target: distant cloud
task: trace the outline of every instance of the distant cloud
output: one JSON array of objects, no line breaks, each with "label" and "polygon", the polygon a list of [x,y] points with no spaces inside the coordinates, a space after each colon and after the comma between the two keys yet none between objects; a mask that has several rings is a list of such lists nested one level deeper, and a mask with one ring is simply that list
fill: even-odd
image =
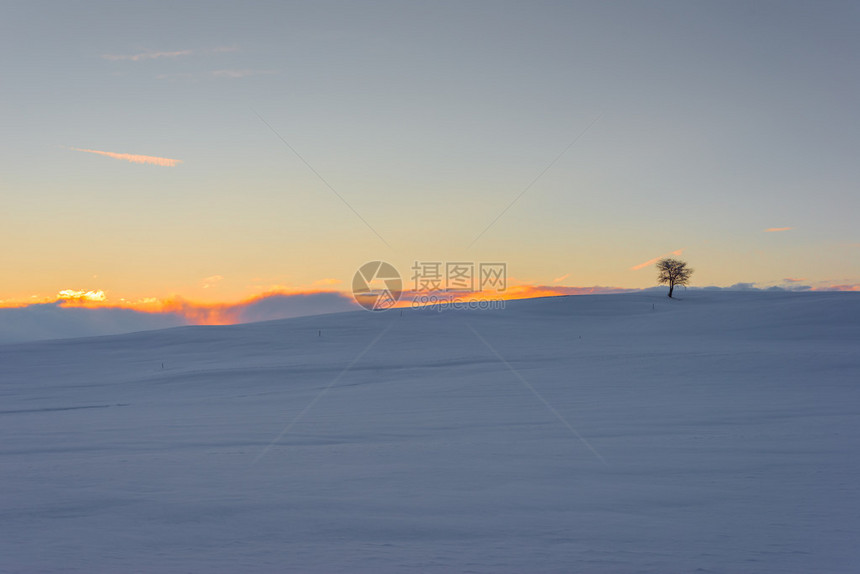
[{"label": "distant cloud", "polygon": [[89,292],[66,290],[53,301],[41,301],[31,304],[5,304],[0,309],[0,344],[6,343],[50,339],[117,334],[191,324],[232,324],[281,319],[356,310],[361,309],[350,296],[337,292],[279,293],[267,294],[235,303],[217,304],[201,304],[177,298],[166,300],[146,299],[135,302],[122,301],[120,305],[112,305],[99,298],[100,291]]},{"label": "distant cloud", "polygon": [[682,248],[660,256],[654,258],[634,266],[629,269],[634,270],[639,270],[657,263],[660,260],[671,255],[678,256],[682,255],[684,248]]},{"label": "distant cloud", "polygon": [[568,273],[566,274],[561,276],[553,279],[553,283],[557,283],[562,281],[567,278],[572,274]]},{"label": "distant cloud", "polygon": [[14,308],[0,308],[0,344],[52,339],[108,335],[171,327],[187,324],[184,318],[176,315],[141,312],[130,309],[110,307],[70,306],[58,302],[37,304]]},{"label": "distant cloud", "polygon": [[772,291],[795,292],[799,292],[812,290],[812,287],[808,285],[801,285],[791,284],[793,285],[777,286],[772,286],[765,289],[767,291]]},{"label": "distant cloud", "polygon": [[806,279],[800,278],[785,278],[781,281],[788,283],[794,283],[803,281]]},{"label": "distant cloud", "polygon": [[101,155],[112,158],[128,161],[134,163],[146,164],[169,167],[172,167],[184,162],[182,160],[152,156],[110,152],[88,149],[76,148],[72,147],[71,150]]},{"label": "distant cloud", "polygon": [[777,228],[768,228],[763,231],[765,232],[779,232],[786,231],[794,229],[793,227],[781,227]]},{"label": "distant cloud", "polygon": [[178,51],[149,51],[135,54],[125,55],[120,55],[108,54],[102,55],[102,58],[111,61],[121,61],[125,60],[130,61],[140,61],[164,58],[174,58],[182,56],[187,56],[193,53],[191,50],[180,50]]}]

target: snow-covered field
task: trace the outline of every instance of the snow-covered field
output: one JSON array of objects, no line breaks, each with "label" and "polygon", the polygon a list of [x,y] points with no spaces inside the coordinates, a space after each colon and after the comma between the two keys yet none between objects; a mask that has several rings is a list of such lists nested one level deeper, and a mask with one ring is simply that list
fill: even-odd
[{"label": "snow-covered field", "polygon": [[227,327],[185,327],[127,335],[0,346],[0,572],[727,572],[857,572],[860,564],[860,295],[848,293],[743,293],[691,291],[675,302],[655,293],[571,297],[509,302],[506,311],[347,313]]}]

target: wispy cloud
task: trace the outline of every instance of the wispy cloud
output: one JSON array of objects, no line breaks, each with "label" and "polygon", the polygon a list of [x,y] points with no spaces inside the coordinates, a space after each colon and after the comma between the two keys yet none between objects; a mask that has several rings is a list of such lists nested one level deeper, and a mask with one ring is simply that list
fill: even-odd
[{"label": "wispy cloud", "polygon": [[646,267],[650,266],[656,263],[661,259],[672,255],[677,256],[681,256],[685,248],[682,248],[660,256],[654,258],[634,266],[629,269],[634,270],[639,270]]},{"label": "wispy cloud", "polygon": [[766,232],[779,232],[791,230],[794,228],[792,227],[781,227],[775,228],[771,227],[773,228],[768,228],[763,231]]},{"label": "wispy cloud", "polygon": [[106,54],[102,55],[103,59],[111,61],[141,61],[164,58],[174,58],[191,55],[193,50],[179,50],[177,51],[148,51],[135,54],[118,55],[114,54]]},{"label": "wispy cloud", "polygon": [[567,278],[572,274],[568,273],[566,274],[561,276],[553,279],[553,283],[557,283],[562,281]]},{"label": "wispy cloud", "polygon": [[88,149],[76,148],[72,147],[71,150],[101,155],[116,159],[124,160],[134,163],[147,164],[161,166],[172,167],[184,162],[182,160],[153,156],[119,153]]},{"label": "wispy cloud", "polygon": [[803,278],[785,278],[784,277],[783,282],[789,283],[793,283],[805,281],[805,279]]},{"label": "wispy cloud", "polygon": [[239,46],[234,44],[233,45],[214,47],[216,48],[193,50],[189,49],[169,51],[161,51],[149,50],[132,54],[102,54],[102,58],[109,61],[132,61],[136,62],[149,60],[162,59],[172,59],[186,56],[227,53],[239,51]]}]

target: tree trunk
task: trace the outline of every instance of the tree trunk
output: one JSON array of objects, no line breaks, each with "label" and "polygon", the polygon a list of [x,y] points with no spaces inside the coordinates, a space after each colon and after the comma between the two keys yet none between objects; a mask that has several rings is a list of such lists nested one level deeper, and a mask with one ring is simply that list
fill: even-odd
[{"label": "tree trunk", "polygon": [[674,284],[670,284],[669,289],[668,297],[670,297],[671,299],[673,292],[674,288]]}]

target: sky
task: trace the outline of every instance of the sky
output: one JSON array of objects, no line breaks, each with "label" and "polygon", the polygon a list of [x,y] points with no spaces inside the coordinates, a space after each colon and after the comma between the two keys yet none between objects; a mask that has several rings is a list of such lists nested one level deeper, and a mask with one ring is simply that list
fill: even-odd
[{"label": "sky", "polygon": [[150,3],[146,2],[9,2],[0,21],[2,82],[0,306],[90,299],[95,304],[161,308],[167,303],[231,304],[275,293],[349,292],[355,271],[368,261],[390,261],[409,285],[413,262],[505,262],[511,287],[638,289],[655,285],[654,260],[667,255],[684,259],[695,269],[692,285],[805,286],[856,290],[860,284],[860,234],[857,230],[860,133],[860,5],[852,2],[418,2]]}]

